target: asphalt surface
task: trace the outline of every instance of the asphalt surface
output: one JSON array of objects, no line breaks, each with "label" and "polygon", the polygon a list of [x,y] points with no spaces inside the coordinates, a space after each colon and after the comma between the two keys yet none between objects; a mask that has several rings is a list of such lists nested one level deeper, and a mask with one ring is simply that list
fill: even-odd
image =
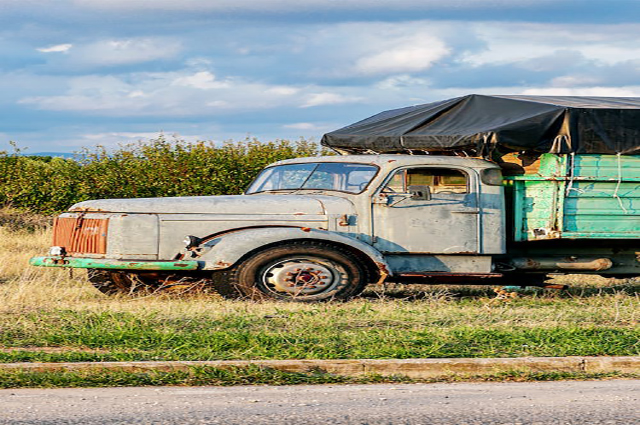
[{"label": "asphalt surface", "polygon": [[34,389],[0,390],[0,424],[264,424],[424,424],[640,424],[640,380],[613,380],[609,381],[585,381],[518,383],[473,383],[437,384],[292,386],[98,388],[88,389]]}]

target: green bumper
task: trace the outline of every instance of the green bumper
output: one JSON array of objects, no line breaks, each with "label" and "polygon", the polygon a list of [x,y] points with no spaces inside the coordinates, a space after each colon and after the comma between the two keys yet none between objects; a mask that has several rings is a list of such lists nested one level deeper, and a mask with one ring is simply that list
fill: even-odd
[{"label": "green bumper", "polygon": [[196,270],[200,269],[200,262],[196,261],[133,261],[106,259],[76,258],[72,257],[49,256],[47,257],[34,257],[30,259],[29,263],[34,266],[47,267],[62,267],[79,268],[102,269],[133,270],[159,270],[164,271],[175,270]]}]

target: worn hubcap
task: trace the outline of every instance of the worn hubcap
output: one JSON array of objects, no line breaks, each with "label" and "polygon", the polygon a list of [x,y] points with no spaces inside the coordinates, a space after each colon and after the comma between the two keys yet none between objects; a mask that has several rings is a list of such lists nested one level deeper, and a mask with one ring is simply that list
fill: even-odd
[{"label": "worn hubcap", "polygon": [[322,263],[318,260],[311,261],[307,259],[289,259],[277,263],[267,268],[263,275],[263,280],[269,289],[275,292],[286,293],[293,295],[312,295],[324,292],[331,289],[340,280],[340,272],[334,268],[334,266],[328,263]]}]

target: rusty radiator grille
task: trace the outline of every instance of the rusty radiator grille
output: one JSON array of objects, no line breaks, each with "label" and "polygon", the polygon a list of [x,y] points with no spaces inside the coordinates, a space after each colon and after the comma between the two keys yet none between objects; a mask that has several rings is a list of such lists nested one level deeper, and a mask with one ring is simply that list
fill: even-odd
[{"label": "rusty radiator grille", "polygon": [[102,254],[106,254],[106,248],[108,224],[109,219],[87,219],[83,217],[75,218],[56,218],[54,224],[54,236],[53,245],[64,247],[67,253],[72,254],[77,253]]}]

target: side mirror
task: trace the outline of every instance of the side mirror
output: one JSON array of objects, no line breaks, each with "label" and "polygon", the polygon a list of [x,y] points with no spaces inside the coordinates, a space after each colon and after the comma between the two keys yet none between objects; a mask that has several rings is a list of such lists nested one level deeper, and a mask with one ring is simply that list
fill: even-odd
[{"label": "side mirror", "polygon": [[431,191],[430,186],[426,185],[411,185],[407,187],[411,195],[411,199],[416,200],[431,200]]}]

